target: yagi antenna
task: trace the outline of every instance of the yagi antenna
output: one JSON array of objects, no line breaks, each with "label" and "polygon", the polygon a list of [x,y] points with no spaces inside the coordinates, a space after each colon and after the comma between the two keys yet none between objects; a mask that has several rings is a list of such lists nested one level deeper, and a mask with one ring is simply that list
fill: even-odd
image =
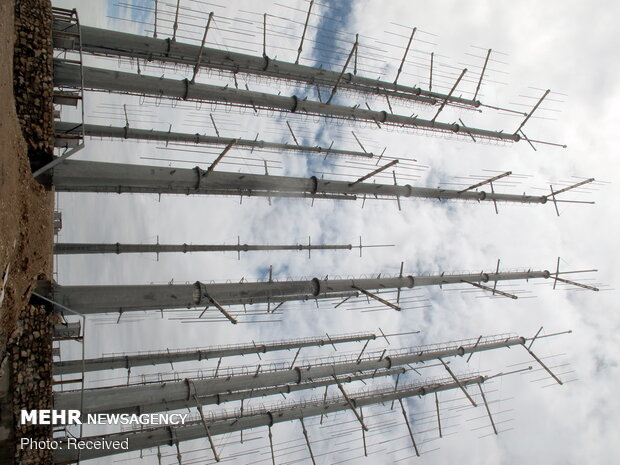
[{"label": "yagi antenna", "polygon": [[557,200],[556,196],[567,191],[577,188],[581,186],[595,181],[593,177],[566,187],[561,189],[555,192],[551,184],[550,187],[551,193],[545,197],[548,199],[551,198],[552,202],[553,201],[557,216],[560,216],[559,210],[557,204],[559,202],[566,202],[568,203],[577,201],[563,200]]},{"label": "yagi antenna", "polygon": [[556,289],[557,281],[567,284],[579,287],[584,289],[591,290],[597,292],[600,290],[599,288],[563,278],[558,277],[560,274],[577,273],[594,272],[599,271],[595,269],[587,270],[581,270],[560,272],[560,256],[557,260],[556,272],[552,276],[554,280],[553,289]]},{"label": "yagi antenna", "polygon": [[[472,286],[492,293],[492,295],[499,295],[513,299],[519,298],[516,295],[503,291],[498,290],[497,287],[498,280],[495,278],[493,288],[478,283],[467,280],[463,280],[461,281]],[[499,274],[500,259],[498,259],[496,267],[495,276],[497,277]],[[510,172],[502,174],[498,177],[502,177],[508,175]]]},{"label": "yagi antenna", "polygon": [[527,115],[523,121],[517,129],[514,134],[516,134],[520,131],[521,131],[524,125],[525,125],[532,115],[538,108],[542,102],[547,96],[550,92],[548,88],[543,95],[528,114]]},{"label": "yagi antenna", "polygon": [[[508,176],[512,175],[512,171],[508,171],[480,182],[470,186],[460,191],[459,190],[459,194],[472,190],[476,189],[484,185],[489,184],[489,186],[493,195],[495,194],[493,182]],[[496,214],[499,214],[497,202],[495,198],[492,198],[493,203]],[[470,135],[475,142],[475,140],[471,134]]]}]

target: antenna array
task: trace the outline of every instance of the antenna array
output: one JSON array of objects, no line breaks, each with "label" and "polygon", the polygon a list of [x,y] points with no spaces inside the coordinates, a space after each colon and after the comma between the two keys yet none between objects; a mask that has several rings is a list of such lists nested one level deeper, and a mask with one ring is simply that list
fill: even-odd
[{"label": "antenna array", "polygon": [[[138,97],[140,105],[104,103],[92,118],[119,119],[125,126],[96,125],[81,121],[57,121],[56,144],[63,155],[33,174],[37,177],[52,169],[50,179],[57,192],[185,194],[277,198],[349,200],[393,199],[401,209],[401,199],[464,200],[498,203],[553,204],[559,216],[558,202],[586,202],[556,197],[595,181],[589,178],[540,195],[501,193],[511,171],[460,180],[456,188],[415,187],[398,181],[414,179],[423,168],[408,154],[396,158],[350,130],[332,129],[337,138],[330,143],[307,142],[316,135],[300,123],[312,118],[320,127],[368,124],[378,130],[402,130],[429,135],[447,135],[472,142],[526,143],[535,150],[542,145],[562,145],[528,137],[523,130],[551,92],[547,89],[529,112],[485,104],[483,80],[495,71],[498,53],[489,49],[465,70],[445,64],[441,57],[420,48],[434,39],[427,32],[398,25],[389,38],[373,43],[364,35],[344,33],[329,27],[329,6],[311,0],[305,10],[281,4],[300,18],[298,22],[281,16],[243,11],[234,19],[214,4],[214,12],[194,11],[196,0],[168,3],[154,1],[153,7],[120,3],[115,6],[153,19],[143,29],[153,37],[82,26],[74,13],[54,8],[53,46],[60,52],[54,62],[54,84],[61,93],[81,99],[91,91]],[[272,428],[276,423],[299,421],[303,435],[299,441],[314,462],[312,431],[327,416],[338,419],[348,411],[361,430],[364,453],[367,457],[378,405],[398,402],[410,445],[418,456],[426,447],[413,420],[414,398],[433,394],[439,438],[448,427],[440,410],[439,393],[455,392],[473,408],[483,405],[494,435],[499,432],[494,410],[483,389],[496,378],[529,372],[530,366],[507,372],[468,373],[455,368],[458,358],[520,345],[547,376],[563,385],[562,374],[531,350],[533,342],[552,335],[541,335],[542,328],[534,337],[492,336],[429,346],[367,349],[369,343],[412,334],[364,333],[206,348],[194,348],[57,361],[53,370],[61,385],[81,383],[81,389],[55,391],[54,404],[57,409],[78,409],[84,414],[142,414],[187,409],[195,413],[186,424],[116,432],[79,438],[91,441],[128,441],[129,448],[121,450],[73,450],[68,436],[60,438],[55,463],[69,463],[122,452],[156,448],[160,465],[163,446],[175,446],[178,464],[184,463],[180,443],[205,437],[214,460],[221,461],[223,445],[234,431],[250,442],[256,428],[267,427],[271,462],[277,463]],[[58,308],[86,316],[117,313],[116,325],[123,315],[152,310],[168,314],[191,313],[182,322],[258,323],[257,315],[283,315],[282,306],[310,300],[327,302],[335,308],[367,301],[366,311],[404,311],[421,301],[400,292],[425,286],[460,286],[494,297],[518,298],[517,291],[498,288],[498,282],[540,279],[598,292],[597,287],[560,277],[559,260],[555,271],[500,271],[488,272],[403,275],[404,262],[397,275],[349,278],[331,276],[275,280],[270,267],[268,280],[108,286],[69,286],[40,281],[35,294]],[[347,244],[159,244],[86,243],[57,243],[55,254],[140,253],[232,251],[360,249],[368,246]],[[197,163],[195,169],[66,159],[84,147],[84,138],[157,142],[162,150],[198,153],[199,161],[148,156],[155,161]],[[204,129],[206,121],[214,135],[165,130],[139,128],[166,106],[195,110],[189,125]],[[492,111],[522,118],[515,131],[466,125],[462,117]],[[130,371],[180,363],[208,364],[217,360],[217,365],[190,376],[142,373],[143,382],[134,382]],[[247,113],[246,117],[272,116],[267,139],[243,136],[241,122],[221,114],[221,109]],[[288,168],[281,155],[306,156],[314,173],[310,177],[275,176],[269,170]],[[86,388],[86,374],[94,373],[105,379],[105,372],[126,368],[127,383]],[[360,350],[335,356],[298,359],[299,353],[347,344],[364,344]],[[223,361],[244,355],[259,356],[259,364],[221,367]],[[283,361],[263,360],[260,354],[296,349],[295,358]],[[327,59],[319,65],[316,55],[327,47],[323,36],[331,41]],[[221,402],[241,402],[237,411],[220,409]],[[457,122],[446,118],[450,109],[463,110]],[[244,166],[241,172],[220,170],[223,164]],[[378,70],[394,71],[394,77],[373,77]],[[429,86],[403,84],[413,76]],[[421,369],[442,375],[418,379]],[[286,404],[272,403],[273,395],[285,396]],[[247,405],[255,399],[268,399],[268,405]],[[376,377],[395,383],[376,387]],[[321,398],[309,398],[319,388],[326,388]],[[82,55],[100,66],[84,66]],[[277,59],[280,52],[296,59]],[[468,68],[481,70],[474,78]],[[410,114],[412,103],[421,112]],[[248,313],[246,306],[262,306]],[[62,379],[81,374],[81,379]]]}]

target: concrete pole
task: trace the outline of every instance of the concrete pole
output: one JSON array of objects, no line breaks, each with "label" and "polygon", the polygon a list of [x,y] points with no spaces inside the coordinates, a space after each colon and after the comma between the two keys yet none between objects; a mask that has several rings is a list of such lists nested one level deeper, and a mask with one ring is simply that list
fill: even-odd
[{"label": "concrete pole", "polygon": [[[159,39],[85,26],[81,26],[81,46],[83,53],[132,58],[169,63],[194,67],[200,54],[199,68],[243,73],[270,78],[284,79],[314,85],[333,87],[338,82],[339,88],[365,93],[405,99],[431,105],[438,105],[445,101],[462,106],[479,107],[480,101],[445,94],[372,78],[364,77],[358,74],[347,73],[340,79],[341,72],[280,61],[265,56],[261,57],[204,47],[179,42]],[[77,47],[77,43],[69,43],[60,37],[54,37],[54,46],[58,48]],[[54,29],[64,31],[73,26],[68,23],[55,20]]]},{"label": "concrete pole", "polygon": [[352,107],[323,103],[293,96],[289,97],[227,87],[196,83],[192,83],[187,79],[177,80],[89,67],[83,67],[54,60],[54,84],[77,87],[83,84],[86,89],[90,89],[150,96],[154,98],[167,98],[196,101],[212,102],[258,109],[272,109],[288,112],[360,121],[368,121],[392,126],[414,128],[452,134],[459,133],[464,135],[515,143],[521,139],[520,135],[470,127],[465,128],[455,123],[444,123],[411,116],[393,114],[387,111],[375,111],[362,108],[357,105]]},{"label": "concrete pole", "polygon": [[351,250],[360,247],[349,244],[307,245],[298,244],[284,245],[250,245],[246,244],[228,245],[182,244],[132,244],[110,243],[58,243],[54,245],[54,254],[58,255],[75,254],[107,254],[111,253],[115,254],[128,253],[157,253],[180,252],[184,253],[193,252],[224,252],[231,251],[235,252],[266,251],[304,250],[308,251],[317,250]]},{"label": "concrete pole", "polygon": [[109,163],[75,160],[67,160],[53,169],[53,184],[57,192],[82,192],[143,193],[197,195],[231,195],[273,197],[318,198],[354,200],[361,196],[376,196],[398,198],[416,198],[446,200],[464,200],[506,202],[526,204],[546,204],[547,196],[539,196],[508,194],[471,190],[462,190],[416,187],[407,184],[403,185],[362,182],[357,183],[313,177],[305,178],[203,170],[197,167],[193,169]]},{"label": "concrete pole", "polygon": [[[182,426],[168,426],[139,431],[126,432],[82,438],[88,440],[122,441],[128,438],[129,451],[138,450],[167,445],[189,440],[205,438],[205,423],[210,435],[214,436],[294,420],[351,409],[346,397],[342,396],[322,401],[305,401],[298,404],[285,407],[276,407],[250,414],[208,419],[204,423],[200,421],[192,422]],[[405,385],[395,390],[392,386],[366,393],[350,393],[347,397],[352,400],[357,408],[416,396],[420,396],[448,390],[459,389],[463,386],[483,383],[489,378],[482,376],[461,377],[458,383],[451,380],[425,384]],[[91,449],[77,450],[68,448],[65,440],[61,440],[60,447],[55,451],[54,460],[56,464],[76,462],[78,458],[85,460],[126,452],[128,450],[110,449]]]},{"label": "concrete pole", "polygon": [[247,303],[272,302],[279,302],[291,297],[298,299],[304,296],[311,299],[318,298],[330,298],[330,296],[356,295],[354,289],[375,290],[393,290],[418,287],[457,284],[468,282],[480,283],[509,280],[525,280],[550,277],[549,270],[539,271],[483,273],[446,275],[387,277],[364,279],[321,279],[317,278],[301,281],[278,281],[227,283],[210,283],[147,285],[102,285],[64,286],[43,282],[39,282],[38,292],[51,298],[56,302],[83,314],[186,308],[209,306],[213,299],[221,305],[235,305]]},{"label": "concrete pole", "polygon": [[522,337],[513,337],[476,344],[472,343],[466,346],[407,353],[397,353],[378,358],[353,359],[339,363],[319,365],[297,366],[289,369],[266,372],[257,371],[251,374],[213,378],[207,378],[140,385],[122,386],[58,392],[54,393],[54,405],[56,409],[78,409],[83,395],[82,413],[120,412],[135,411],[136,407],[141,411],[140,407],[158,410],[166,410],[166,404],[183,401],[197,397],[215,396],[222,393],[248,390],[291,384],[300,384],[323,378],[344,376],[362,372],[380,370],[454,356],[462,356],[468,353],[490,350],[524,344],[526,339]]},{"label": "concrete pole", "polygon": [[[69,140],[82,134],[82,128],[85,136],[101,138],[110,138],[155,141],[171,143],[175,142],[201,145],[220,146],[227,146],[233,139],[224,137],[210,136],[197,134],[150,130],[127,127],[118,127],[87,124],[83,125],[69,122],[55,122],[56,144],[62,146],[64,137],[70,136]],[[303,152],[324,155],[337,155],[369,158],[375,155],[370,152],[336,149],[318,146],[312,146],[270,142],[262,140],[244,139],[234,139],[236,147],[252,149],[269,149],[281,151]]]},{"label": "concrete pole", "polygon": [[326,345],[373,340],[378,337],[372,333],[358,333],[360,334],[339,335],[324,337],[317,337],[279,341],[270,343],[250,343],[210,348],[125,355],[110,356],[83,360],[74,360],[54,362],[53,369],[54,375],[61,375],[81,372],[83,364],[85,372],[124,368],[129,369],[134,367],[191,361],[198,361],[251,354],[258,354],[276,351],[280,351],[310,347],[320,347]]},{"label": "concrete pole", "polygon": [[319,380],[314,380],[299,384],[289,384],[258,389],[253,389],[241,391],[219,393],[219,394],[180,400],[170,402],[164,405],[160,404],[152,404],[138,405],[116,411],[115,413],[141,414],[154,413],[165,411],[196,408],[197,404],[202,406],[209,405],[219,405],[226,402],[239,401],[246,401],[257,398],[280,394],[286,394],[303,390],[313,389],[321,387],[353,382],[359,380],[365,380],[390,376],[394,376],[405,373],[406,369],[402,368],[393,368],[391,369],[367,372],[360,374],[346,376],[338,378],[338,382],[332,377]]}]

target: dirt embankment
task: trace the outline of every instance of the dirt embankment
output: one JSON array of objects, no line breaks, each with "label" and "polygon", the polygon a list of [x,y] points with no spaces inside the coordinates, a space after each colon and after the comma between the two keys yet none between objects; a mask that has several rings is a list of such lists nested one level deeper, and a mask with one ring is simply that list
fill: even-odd
[{"label": "dirt embankment", "polygon": [[52,402],[51,351],[51,317],[45,308],[28,305],[32,289],[38,278],[52,279],[53,207],[53,193],[47,190],[32,178],[31,165],[40,166],[50,160],[53,152],[53,102],[51,23],[51,4],[49,0],[1,0],[0,5],[0,120],[0,463],[39,464],[53,463],[50,455],[15,450],[14,439],[24,436],[40,439],[50,438],[51,430],[34,427],[18,428],[13,413],[22,409],[49,408]]},{"label": "dirt embankment", "polygon": [[18,425],[21,409],[29,410],[34,409],[52,409],[52,341],[53,319],[55,315],[51,315],[44,306],[27,305],[21,312],[20,318],[8,344],[12,401],[13,419],[12,431],[14,431],[15,443],[14,451],[15,463],[20,465],[49,464],[53,463],[53,449],[22,448],[18,446],[23,437],[37,441],[45,440],[52,437],[52,425]]},{"label": "dirt embankment", "polygon": [[32,285],[39,276],[51,279],[53,231],[52,227],[53,195],[32,178],[29,157],[36,163],[43,163],[52,156],[53,136],[51,13],[51,3],[45,0],[20,0],[19,2],[5,1],[0,2],[0,55],[5,66],[0,66],[0,272],[3,301],[0,307],[0,354],[15,326],[19,313],[28,302]]}]

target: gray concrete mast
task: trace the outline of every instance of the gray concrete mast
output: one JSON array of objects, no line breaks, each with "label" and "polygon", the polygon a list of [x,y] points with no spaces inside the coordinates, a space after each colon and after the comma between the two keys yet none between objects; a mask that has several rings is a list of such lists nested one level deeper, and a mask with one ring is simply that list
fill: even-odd
[{"label": "gray concrete mast", "polygon": [[[493,377],[483,376],[464,376],[455,381],[451,378],[432,382],[407,385],[396,388],[389,386],[369,392],[356,393],[330,398],[323,401],[306,401],[284,407],[278,406],[250,413],[225,416],[212,419],[205,416],[205,421],[196,421],[180,426],[169,426],[154,428],[143,431],[122,432],[99,436],[93,436],[80,439],[89,440],[123,441],[128,438],[129,450],[131,451],[167,445],[173,445],[179,442],[234,432],[294,420],[351,409],[351,401],[356,408],[383,403],[405,398],[430,394],[449,390],[462,389],[467,386],[482,383]],[[56,451],[54,457],[55,463],[70,463],[78,459],[85,460],[126,452],[128,450],[114,449],[88,449],[80,450],[67,448],[66,440],[60,440],[60,446]]]},{"label": "gray concrete mast", "polygon": [[285,96],[199,83],[192,83],[188,79],[178,80],[89,67],[83,67],[58,60],[54,60],[54,83],[58,86],[78,87],[82,85],[86,89],[115,92],[154,97],[206,102],[219,102],[225,105],[243,106],[255,109],[269,109],[287,112],[360,121],[366,121],[393,126],[454,134],[459,133],[466,137],[474,137],[509,142],[518,142],[522,137],[518,134],[463,126],[456,123],[446,123],[410,116],[400,115],[385,111],[376,111],[362,108],[358,105],[350,106],[323,103],[296,96]]},{"label": "gray concrete mast", "polygon": [[300,384],[326,378],[350,375],[360,372],[382,370],[400,366],[472,353],[525,344],[527,338],[519,337],[510,337],[478,342],[472,340],[470,344],[442,349],[402,352],[393,352],[381,357],[369,356],[361,359],[353,357],[345,362],[318,364],[300,365],[286,369],[261,372],[257,370],[249,375],[226,376],[147,384],[55,392],[54,397],[54,405],[56,409],[79,409],[81,404],[83,413],[115,412],[120,413],[140,413],[144,411],[158,411],[166,410],[168,405],[180,405],[189,399],[207,397],[229,392],[246,391],[249,398],[253,395],[253,390],[290,384]]},{"label": "gray concrete mast", "polygon": [[64,286],[42,281],[39,284],[38,291],[42,296],[46,294],[56,302],[82,314],[118,312],[202,307],[212,305],[233,305],[308,299],[338,297],[349,295],[357,295],[357,291],[410,289],[421,287],[468,283],[482,283],[509,280],[525,280],[550,277],[549,271],[530,271],[459,274],[447,274],[424,276],[408,276],[348,279],[322,279],[316,278],[298,281],[279,281],[224,283],[210,283],[147,285],[98,285]]},{"label": "gray concrete mast", "polygon": [[[160,39],[85,26],[80,26],[81,52],[115,57],[122,57],[182,65],[208,70],[223,70],[232,72],[293,81],[306,84],[341,88],[346,90],[397,98],[433,105],[445,103],[478,108],[481,101],[422,89],[345,72],[307,66],[276,60],[265,55],[261,57],[204,47],[166,39]],[[72,24],[56,20],[53,28],[64,33],[53,35],[55,48],[77,50],[78,42],[66,40],[66,32],[76,28]]]},{"label": "gray concrete mast", "polygon": [[350,244],[290,244],[268,245],[246,244],[233,244],[229,245],[221,244],[133,244],[111,243],[55,243],[54,248],[54,254],[58,255],[77,254],[103,254],[142,253],[180,253],[203,252],[238,252],[261,251],[295,251],[336,250],[351,250],[355,248],[379,247],[375,245],[361,246],[354,246]]},{"label": "gray concrete mast", "polygon": [[357,334],[339,335],[278,341],[279,342],[240,344],[222,347],[211,347],[188,350],[182,350],[126,355],[119,355],[80,360],[68,360],[54,362],[53,369],[54,375],[61,375],[75,373],[105,370],[126,368],[130,369],[134,367],[192,361],[197,361],[251,354],[261,354],[269,352],[296,349],[307,347],[319,347],[328,344],[338,344],[373,340],[378,337],[373,333],[359,333]]},{"label": "gray concrete mast", "polygon": [[159,131],[147,129],[139,129],[127,126],[121,127],[74,123],[56,121],[55,125],[56,137],[56,145],[63,146],[70,144],[77,137],[83,135],[99,138],[115,138],[122,139],[156,141],[170,143],[182,143],[215,146],[224,146],[234,141],[235,147],[250,149],[267,149],[281,151],[301,152],[325,156],[334,155],[368,158],[373,157],[373,153],[339,149],[328,147],[301,145],[272,142],[261,140],[233,138],[167,131]]},{"label": "gray concrete mast", "polygon": [[77,160],[67,160],[54,168],[52,181],[57,192],[82,192],[143,193],[197,195],[233,195],[267,197],[320,198],[331,199],[354,200],[361,196],[401,198],[416,198],[446,200],[465,200],[499,202],[510,202],[524,204],[546,204],[548,199],[547,195],[537,196],[489,192],[467,189],[462,190],[419,187],[409,185],[387,184],[320,179],[314,176],[306,178],[227,172],[208,169],[204,171],[198,167],[194,169],[97,162]]},{"label": "gray concrete mast", "polygon": [[402,375],[407,371],[404,367],[377,370],[343,376],[338,378],[338,382],[332,377],[311,380],[297,384],[287,384],[247,390],[224,392],[212,395],[198,396],[161,403],[137,404],[128,408],[116,410],[112,413],[136,414],[136,415],[186,409],[196,408],[197,406],[218,405],[228,402],[239,401],[243,402],[253,399],[275,395],[284,395],[294,392],[347,383],[360,380],[373,380],[377,378]]}]

